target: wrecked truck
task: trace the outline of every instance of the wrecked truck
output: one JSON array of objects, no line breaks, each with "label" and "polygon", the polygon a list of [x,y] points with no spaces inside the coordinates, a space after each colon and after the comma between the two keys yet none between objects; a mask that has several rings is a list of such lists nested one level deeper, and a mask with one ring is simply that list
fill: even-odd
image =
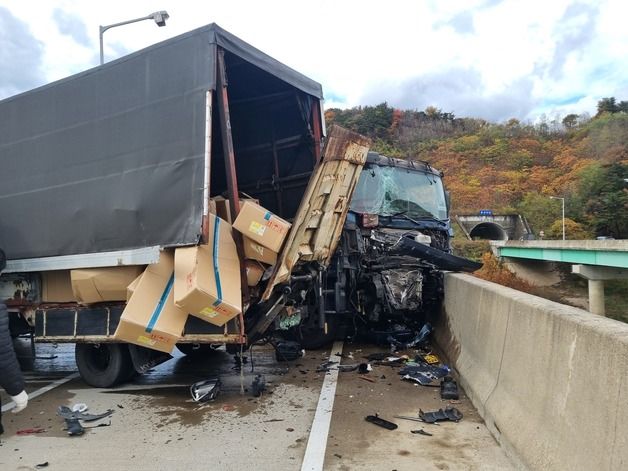
[{"label": "wrecked truck", "polygon": [[[398,194],[387,183],[386,168],[402,168],[402,163],[368,154],[369,140],[337,127],[325,138],[320,85],[259,51],[213,23],[106,64],[0,102],[0,245],[9,259],[0,281],[0,298],[9,306],[13,335],[29,334],[34,342],[75,343],[78,370],[88,385],[110,387],[165,360],[174,342],[183,352],[223,343],[235,351],[281,333],[309,345],[320,344],[339,334],[342,319],[361,320],[379,327],[396,317],[415,318],[439,297],[438,261],[448,255],[448,226],[440,175],[422,164],[405,170],[438,189],[430,195]],[[242,291],[229,319],[211,320],[217,311],[210,308],[207,316],[189,315],[171,303],[174,257],[186,250],[214,249],[213,282],[221,301],[216,240],[224,232],[235,256],[230,259],[237,271],[231,282]],[[249,226],[262,234],[272,221],[284,221],[290,227],[279,249],[273,251],[230,229],[246,206],[262,210],[263,220]],[[248,278],[247,257],[261,262],[261,276],[253,283]],[[384,193],[367,188],[378,174]],[[131,317],[145,310],[149,318],[138,325]],[[132,342],[123,327],[140,330]],[[166,317],[163,306],[175,312],[185,317]],[[415,205],[425,207],[432,216],[418,214]],[[379,195],[377,201],[366,201],[368,195]]]}]

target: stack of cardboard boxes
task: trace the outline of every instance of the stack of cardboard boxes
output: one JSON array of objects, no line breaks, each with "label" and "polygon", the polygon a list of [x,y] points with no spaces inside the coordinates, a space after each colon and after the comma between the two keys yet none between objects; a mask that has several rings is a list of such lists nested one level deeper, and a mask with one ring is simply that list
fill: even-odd
[{"label": "stack of cardboard boxes", "polygon": [[276,263],[278,254],[289,231],[290,224],[260,206],[252,199],[244,200],[239,215],[231,227],[228,200],[215,198],[210,206],[208,244],[161,251],[159,262],[145,268],[134,266],[73,270],[60,273],[50,273],[44,276],[44,302],[67,302],[74,301],[84,304],[118,301],[127,302],[114,335],[115,339],[170,353],[183,333],[188,314],[215,325],[222,326],[242,312],[242,295],[239,258],[232,228],[242,233],[247,281],[249,286],[257,285],[268,267]]}]

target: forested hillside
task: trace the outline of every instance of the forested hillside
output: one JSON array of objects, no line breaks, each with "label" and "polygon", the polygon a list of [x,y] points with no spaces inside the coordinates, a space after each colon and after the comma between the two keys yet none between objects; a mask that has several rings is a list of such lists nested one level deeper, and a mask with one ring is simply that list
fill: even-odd
[{"label": "forested hillside", "polygon": [[558,238],[561,233],[561,202],[549,196],[565,197],[567,237],[572,239],[605,236],[628,239],[628,168],[628,102],[606,97],[598,103],[598,112],[595,117],[573,114],[551,120],[542,119],[535,125],[522,123],[515,119],[502,123],[492,123],[472,118],[460,118],[430,106],[424,111],[399,110],[390,107],[385,103],[345,110],[330,109],[325,112],[327,124],[336,123],[369,136],[374,140],[373,150],[392,157],[424,160],[445,173],[445,182],[452,196],[452,214],[475,213],[481,209],[491,209],[495,212],[517,212],[526,215],[536,233],[543,230],[548,238]]}]

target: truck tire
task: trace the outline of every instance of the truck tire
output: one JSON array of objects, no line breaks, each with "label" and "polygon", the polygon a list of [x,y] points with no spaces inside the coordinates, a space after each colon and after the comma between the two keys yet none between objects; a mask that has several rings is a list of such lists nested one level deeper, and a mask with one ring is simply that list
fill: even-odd
[{"label": "truck tire", "polygon": [[328,322],[328,330],[326,334],[322,329],[317,327],[305,326],[300,326],[296,327],[292,338],[300,343],[305,350],[317,350],[329,346],[337,338],[338,330],[337,322],[330,319]]},{"label": "truck tire", "polygon": [[75,347],[75,357],[79,372],[83,380],[90,386],[101,388],[109,388],[129,379],[133,376],[134,368],[128,348],[127,344],[111,343],[94,344],[88,343],[77,343]]}]

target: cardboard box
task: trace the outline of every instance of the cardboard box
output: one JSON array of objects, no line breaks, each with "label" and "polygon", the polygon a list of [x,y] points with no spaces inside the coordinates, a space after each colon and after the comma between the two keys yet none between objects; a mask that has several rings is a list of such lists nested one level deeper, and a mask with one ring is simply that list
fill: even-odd
[{"label": "cardboard box", "polygon": [[230,207],[229,200],[219,196],[212,199],[214,202],[216,209],[215,213],[218,217],[231,224],[232,220],[231,221]]},{"label": "cardboard box", "polygon": [[256,260],[269,265],[273,265],[276,263],[278,255],[277,253],[261,245],[245,236],[243,236],[243,240],[244,254],[246,259]]},{"label": "cardboard box", "polygon": [[139,276],[132,281],[127,287],[126,301],[128,302],[133,294],[139,283],[143,275],[143,271]]},{"label": "cardboard box", "polygon": [[265,267],[259,262],[254,260],[246,260],[245,262],[247,281],[248,286],[252,287],[258,285],[265,271]]},{"label": "cardboard box", "polygon": [[[230,204],[229,200],[221,196],[217,196],[210,200],[210,208],[209,212],[216,215],[222,219],[232,225],[232,220],[230,210]],[[244,197],[241,193],[240,198],[240,202],[242,206],[246,201],[250,201],[259,204],[259,200],[251,198],[248,195]]]},{"label": "cardboard box", "polygon": [[59,303],[76,301],[72,288],[71,278],[69,270],[60,270],[56,271],[41,272],[42,280],[42,302],[54,302]]},{"label": "cardboard box", "polygon": [[174,292],[176,305],[193,315],[213,324],[221,326],[237,315],[242,311],[241,294],[240,264],[231,226],[225,221],[210,214],[209,227],[209,233],[210,239],[208,244],[190,247],[183,247],[175,249],[175,279]]},{"label": "cardboard box", "polygon": [[177,307],[174,303],[174,255],[170,252],[162,252],[158,263],[147,267],[136,286],[132,295],[123,312],[114,336],[115,339],[135,344],[164,352],[170,353],[181,336],[187,319],[187,312]]},{"label": "cardboard box", "polygon": [[127,297],[127,286],[135,280],[143,271],[143,267],[137,266],[122,266],[118,267],[113,267],[89,269],[79,269],[71,270],[71,279],[72,289],[76,301],[82,304],[87,304],[110,301],[126,301]]},{"label": "cardboard box", "polygon": [[271,213],[262,207],[250,201],[246,201],[243,205],[233,226],[237,230],[247,237],[277,253],[279,252],[292,224]]}]

